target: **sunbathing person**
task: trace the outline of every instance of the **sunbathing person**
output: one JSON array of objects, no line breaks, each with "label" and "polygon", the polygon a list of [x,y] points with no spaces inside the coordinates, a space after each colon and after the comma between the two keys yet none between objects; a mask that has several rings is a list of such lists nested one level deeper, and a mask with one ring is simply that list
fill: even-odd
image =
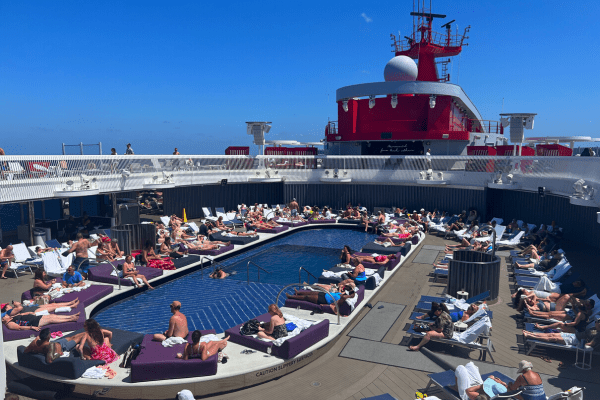
[{"label": "sunbathing person", "polygon": [[591,299],[581,301],[578,305],[574,305],[572,312],[562,311],[555,311],[545,312],[529,310],[528,311],[531,316],[544,319],[554,319],[562,321],[542,326],[537,324],[535,325],[539,330],[558,328],[566,332],[572,332],[584,330],[591,312],[595,305],[595,301]]},{"label": "sunbathing person", "polygon": [[185,360],[199,358],[204,361],[212,355],[222,351],[228,344],[229,335],[222,340],[218,341],[212,341],[200,343],[202,335],[199,330],[195,330],[192,334],[192,344],[186,343],[183,353],[177,353],[176,357]]},{"label": "sunbathing person", "polygon": [[143,286],[138,282],[138,278],[142,280],[144,284],[146,284],[149,289],[154,289],[149,283],[146,277],[137,270],[133,262],[133,259],[131,255],[128,255],[125,259],[123,266],[123,278],[132,278],[133,281],[136,287],[140,288]]},{"label": "sunbathing person", "polygon": [[[244,232],[238,232],[233,230],[222,234],[224,237],[234,237],[238,236],[243,237],[250,236],[248,237],[253,237],[257,236],[257,233],[252,231]],[[231,242],[226,242],[229,243]]]},{"label": "sunbathing person", "polygon": [[600,316],[596,315],[595,318],[595,323],[593,327],[584,331],[578,331],[574,333],[564,332],[542,333],[544,332],[534,332],[523,330],[522,332],[525,338],[528,338],[555,343],[565,344],[570,346],[583,347],[582,345],[593,347],[600,345]]},{"label": "sunbathing person", "polygon": [[33,287],[30,292],[33,298],[35,298],[43,295],[43,293],[47,292],[51,289],[53,284],[56,283],[56,279],[52,279],[48,280],[48,277],[44,269],[37,269],[34,274],[34,280]]},{"label": "sunbathing person", "polygon": [[282,313],[280,309],[275,304],[271,304],[268,308],[268,313],[272,316],[269,322],[265,324],[260,324],[263,326],[259,326],[259,330],[257,336],[264,339],[272,340],[276,340],[282,337],[287,336],[287,332],[286,323]]},{"label": "sunbathing person", "polygon": [[108,246],[114,257],[117,258],[123,257],[126,253],[120,249],[118,243],[118,239],[113,239],[109,242]]},{"label": "sunbathing person", "polygon": [[414,351],[420,351],[421,347],[425,345],[433,338],[440,338],[451,339],[453,335],[453,324],[450,315],[446,312],[442,306],[441,306],[434,310],[434,316],[437,317],[433,323],[429,324],[430,329],[423,337],[420,342],[417,346],[410,346],[407,350]]},{"label": "sunbathing person", "polygon": [[171,238],[167,237],[163,243],[161,245],[159,252],[162,255],[168,256],[172,258],[182,258],[188,252],[182,252],[174,250],[171,243]]},{"label": "sunbathing person", "polygon": [[35,254],[36,252],[37,257],[41,258],[42,254],[48,252],[50,252],[56,250],[56,248],[46,247],[48,248],[43,248],[39,246],[38,245],[35,249]]},{"label": "sunbathing person", "polygon": [[111,262],[115,260],[115,259],[107,245],[105,245],[101,240],[99,243],[98,241],[98,246],[96,252],[96,259],[99,261],[106,261]]},{"label": "sunbathing person", "polygon": [[459,231],[463,229],[464,229],[464,220],[462,216],[457,220],[457,221],[450,225],[446,228],[446,231]]},{"label": "sunbathing person", "polygon": [[171,311],[173,315],[169,321],[169,325],[168,329],[164,332],[160,334],[154,334],[153,339],[155,341],[163,341],[170,337],[175,337],[186,338],[189,332],[187,320],[184,314],[180,312],[181,307],[181,303],[178,301],[173,301],[170,306]]},{"label": "sunbathing person", "polygon": [[80,314],[79,312],[73,315],[59,315],[53,314],[38,316],[32,313],[28,314],[19,314],[14,317],[8,314],[2,317],[2,322],[8,329],[15,330],[31,330],[40,331],[41,327],[52,324],[57,324],[67,322],[74,322],[78,320]]},{"label": "sunbathing person", "polygon": [[151,242],[150,241],[146,241],[145,246],[142,250],[140,257],[141,264],[144,265],[149,264],[151,260],[161,260],[162,258],[156,254],[153,247]]},{"label": "sunbathing person", "polygon": [[399,243],[397,244],[394,242],[389,238],[386,238],[382,241],[375,240],[374,242],[377,244],[382,245],[386,244],[384,243],[388,243],[391,245],[389,246],[399,247],[403,247],[405,244],[405,242]]},{"label": "sunbathing person", "polygon": [[365,268],[363,264],[355,258],[350,260],[350,265],[354,266],[354,269],[352,271],[342,275],[343,280],[348,278],[352,279],[358,283],[363,283],[367,280]]},{"label": "sunbathing person", "polygon": [[43,328],[38,335],[24,350],[25,353],[42,354],[46,355],[46,362],[51,363],[60,356],[62,356],[64,351],[72,351],[75,347],[81,340],[85,334],[85,332],[83,332],[73,336],[60,338],[50,343],[51,333],[50,328]]},{"label": "sunbathing person", "polygon": [[[479,372],[478,367],[471,362],[469,362],[464,366],[460,365],[456,367],[455,374],[456,384],[450,387],[452,389],[458,392],[461,399],[478,400],[490,400],[483,388],[483,380]],[[489,376],[489,378],[506,387],[508,386],[508,384],[493,376]]]},{"label": "sunbathing person", "polygon": [[22,302],[12,302],[12,305],[8,303],[1,305],[1,318],[7,315],[14,317],[18,315],[29,315],[44,311],[48,311],[49,313],[57,311],[55,309],[66,307],[75,308],[79,305],[79,301],[80,300],[76,299],[69,302],[60,302],[41,305],[23,306]]},{"label": "sunbathing person", "polygon": [[[559,311],[565,309],[567,303],[571,302],[571,294],[566,294],[554,293],[532,290],[527,290],[523,288],[519,288],[513,295],[511,295],[513,303],[516,307],[518,312],[525,308],[525,304],[532,306],[541,301],[545,303],[555,303],[554,309],[559,308]],[[539,311],[545,311],[544,309]]]},{"label": "sunbathing person", "polygon": [[215,221],[216,229],[217,229],[221,231],[228,231],[232,229],[228,227],[223,223],[223,215],[219,216],[216,222]]},{"label": "sunbathing person", "polygon": [[[85,333],[76,348],[80,354],[82,359],[87,360],[103,360],[107,365],[118,359],[118,356],[112,348],[111,340],[113,335],[111,331],[104,329],[93,319],[89,319],[85,321],[84,326]],[[87,343],[89,347],[84,346]]]},{"label": "sunbathing person", "polygon": [[62,278],[63,282],[62,283],[62,287],[67,288],[78,287],[85,286],[85,279],[80,272],[76,271],[73,265],[70,265],[67,269],[65,273]]},{"label": "sunbathing person", "polygon": [[[317,283],[312,286],[318,286],[330,292],[344,292],[346,286],[350,286],[354,291],[356,286],[352,279],[346,279],[336,284],[335,283],[331,284],[321,284]],[[296,295],[300,294],[307,291],[299,291],[296,289],[294,289]],[[303,284],[308,285],[306,282]]]},{"label": "sunbathing person", "polygon": [[443,311],[449,314],[449,311],[445,303],[432,302],[431,304],[430,311],[427,312],[420,316],[415,317],[420,320],[425,319],[434,319],[438,317],[435,314],[436,311],[441,308],[442,310]]},{"label": "sunbathing person", "polygon": [[210,278],[215,279],[225,279],[229,274],[222,270],[221,267],[216,267],[214,271],[209,275]]},{"label": "sunbathing person", "polygon": [[156,241],[158,244],[162,244],[167,236],[168,238],[169,236],[168,232],[165,231],[167,230],[161,229],[157,229],[157,236]]},{"label": "sunbathing person", "polygon": [[349,286],[345,286],[343,292],[330,294],[319,291],[298,291],[298,294],[292,295],[286,292],[286,297],[290,299],[305,301],[320,305],[329,304],[335,315],[337,315],[336,304],[338,309],[348,298],[355,298],[355,291],[352,291]]}]

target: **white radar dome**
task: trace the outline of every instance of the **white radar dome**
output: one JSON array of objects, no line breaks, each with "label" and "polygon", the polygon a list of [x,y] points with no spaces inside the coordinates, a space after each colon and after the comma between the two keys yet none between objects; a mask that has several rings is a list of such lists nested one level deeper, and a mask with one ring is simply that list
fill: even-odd
[{"label": "white radar dome", "polygon": [[417,77],[418,73],[418,68],[414,60],[409,57],[405,56],[396,56],[389,61],[386,65],[384,71],[384,77],[385,81],[415,81]]}]

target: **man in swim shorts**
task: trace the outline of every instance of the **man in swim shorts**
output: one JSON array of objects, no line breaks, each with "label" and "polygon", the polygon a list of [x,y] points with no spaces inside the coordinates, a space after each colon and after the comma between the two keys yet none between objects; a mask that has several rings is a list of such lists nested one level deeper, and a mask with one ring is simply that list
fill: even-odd
[{"label": "man in swim shorts", "polygon": [[2,268],[2,274],[0,277],[0,279],[8,279],[5,275],[6,272],[8,268],[11,264],[12,259],[14,259],[14,255],[12,251],[14,246],[10,245],[5,248],[6,249],[0,250],[0,268]]},{"label": "man in swim shorts", "polygon": [[86,279],[89,269],[89,262],[88,249],[98,244],[98,241],[91,243],[83,237],[82,233],[77,233],[76,237],[77,241],[73,243],[71,247],[67,252],[69,254],[75,252],[76,256],[75,260],[73,261],[73,265],[77,267],[81,272],[81,273]]},{"label": "man in swim shorts", "polygon": [[170,337],[177,337],[186,338],[189,332],[188,328],[188,324],[185,315],[180,312],[181,304],[179,301],[173,301],[170,306],[171,310],[173,314],[169,321],[169,328],[164,332],[160,334],[154,334],[153,339],[155,341],[163,341]]}]

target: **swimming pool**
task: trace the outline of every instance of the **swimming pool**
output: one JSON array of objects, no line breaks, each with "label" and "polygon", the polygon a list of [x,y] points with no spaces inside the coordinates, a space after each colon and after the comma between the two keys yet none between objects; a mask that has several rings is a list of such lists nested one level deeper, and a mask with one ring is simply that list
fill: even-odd
[{"label": "swimming pool", "polygon": [[[181,312],[186,315],[190,329],[215,329],[218,333],[266,312],[268,305],[274,302],[277,294],[285,285],[298,282],[298,269],[302,265],[318,277],[323,269],[334,265],[339,262],[340,249],[346,244],[357,250],[374,239],[375,235],[346,229],[313,229],[294,233],[236,256],[219,263],[225,270],[238,272],[229,278],[222,280],[209,279],[206,272],[197,271],[176,280],[160,285],[153,291],[148,290],[105,308],[93,317],[103,326],[145,333],[158,333],[167,329],[170,316],[169,304],[175,299],[182,303]],[[255,267],[250,272],[250,284],[246,279],[246,265],[251,260],[272,273],[261,273],[259,283]],[[280,299],[280,306],[284,304],[284,299]],[[306,281],[306,272],[301,278]]]}]

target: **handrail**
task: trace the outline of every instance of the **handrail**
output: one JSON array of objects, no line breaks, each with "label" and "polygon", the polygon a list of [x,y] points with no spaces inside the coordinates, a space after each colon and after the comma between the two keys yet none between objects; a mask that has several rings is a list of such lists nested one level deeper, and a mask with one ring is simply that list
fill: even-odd
[{"label": "handrail", "polygon": [[[112,267],[113,269],[116,273],[118,280],[118,290],[121,290],[121,276],[120,276],[118,268],[113,264],[112,265],[112,261],[108,261],[108,262]],[[82,264],[81,262],[80,265]]]},{"label": "handrail", "polygon": [[200,257],[201,267],[201,274],[202,280],[204,277],[204,271],[203,260],[206,259],[207,259],[212,263],[214,260],[209,257],[210,256],[203,255]]},{"label": "handrail", "polygon": [[260,270],[262,270],[267,273],[271,274],[271,272],[263,268],[257,264],[250,260],[247,264],[247,281],[248,285],[250,281],[249,278],[249,268],[250,264],[252,264],[257,267],[258,275],[258,282],[260,282]]},{"label": "handrail", "polygon": [[[279,298],[282,292],[289,287],[296,286],[305,286],[307,285],[297,284],[293,283],[295,284],[289,284],[285,286],[278,292],[277,297],[275,303],[277,306],[279,303]],[[317,285],[311,285],[309,286],[317,291],[325,292],[325,293],[330,295],[331,298],[333,298],[332,294],[329,291],[322,287]],[[340,314],[338,306],[337,301],[334,301],[333,304],[335,304],[337,319],[337,325],[340,325]]]},{"label": "handrail", "polygon": [[[307,276],[311,276],[315,279],[318,280],[318,278],[305,268],[302,265],[299,269],[299,285],[302,282],[301,277],[301,272],[302,270],[306,271],[307,275]],[[308,279],[308,283],[310,283],[309,280],[309,278],[306,279]]]}]

